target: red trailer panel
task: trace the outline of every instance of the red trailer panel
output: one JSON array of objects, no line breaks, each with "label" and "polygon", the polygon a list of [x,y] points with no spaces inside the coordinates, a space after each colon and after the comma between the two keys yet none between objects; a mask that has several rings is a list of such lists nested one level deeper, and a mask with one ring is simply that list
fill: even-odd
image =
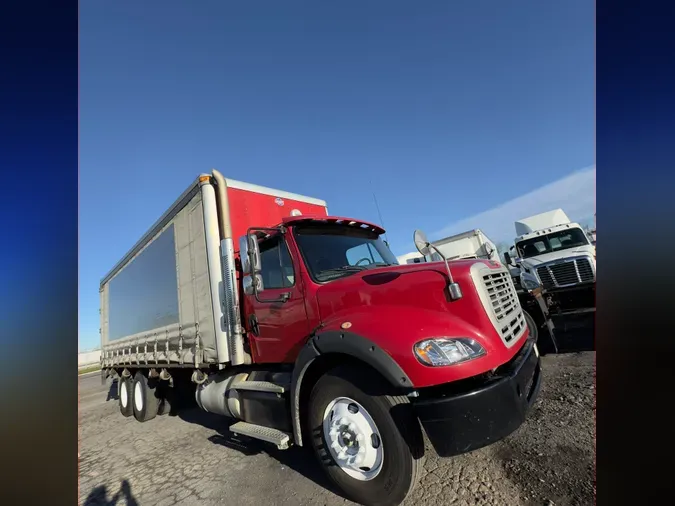
[{"label": "red trailer panel", "polygon": [[228,179],[228,196],[233,237],[236,251],[238,248],[238,239],[245,234],[249,227],[270,227],[281,223],[283,219],[292,216],[292,212],[299,213],[304,216],[308,215],[327,216],[326,203],[321,200],[241,182]]}]

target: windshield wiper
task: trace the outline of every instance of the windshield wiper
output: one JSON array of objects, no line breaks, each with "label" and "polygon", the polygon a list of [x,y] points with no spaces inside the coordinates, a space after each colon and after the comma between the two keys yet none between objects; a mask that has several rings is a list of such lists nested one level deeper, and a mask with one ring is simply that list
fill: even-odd
[{"label": "windshield wiper", "polygon": [[378,267],[389,266],[400,265],[395,263],[380,262],[376,262],[364,266],[365,269],[368,269]]},{"label": "windshield wiper", "polygon": [[319,274],[333,273],[350,272],[358,272],[367,268],[366,266],[352,266],[349,265],[345,266],[326,269],[319,271]]},{"label": "windshield wiper", "polygon": [[333,277],[342,277],[339,275],[346,274],[352,274],[366,269],[366,266],[352,266],[348,265],[341,267],[326,269],[320,271],[316,274],[317,278],[326,276],[330,278]]}]

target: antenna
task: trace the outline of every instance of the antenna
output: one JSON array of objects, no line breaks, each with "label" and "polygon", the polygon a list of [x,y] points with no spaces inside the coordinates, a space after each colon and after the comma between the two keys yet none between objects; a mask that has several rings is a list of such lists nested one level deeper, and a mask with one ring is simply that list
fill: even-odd
[{"label": "antenna", "polygon": [[368,181],[370,182],[371,190],[372,192],[375,205],[378,215],[380,222],[385,230],[384,237],[388,245],[387,233],[386,232],[386,227],[382,218],[382,217],[378,203],[376,196],[374,189],[373,191],[372,181]]}]

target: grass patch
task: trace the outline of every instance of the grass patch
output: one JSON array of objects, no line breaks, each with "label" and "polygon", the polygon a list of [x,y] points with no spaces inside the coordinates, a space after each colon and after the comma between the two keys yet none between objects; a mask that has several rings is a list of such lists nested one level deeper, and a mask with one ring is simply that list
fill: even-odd
[{"label": "grass patch", "polygon": [[89,366],[79,369],[78,370],[78,375],[86,374],[87,373],[96,371],[100,371],[101,369],[100,365],[96,364],[94,365]]}]

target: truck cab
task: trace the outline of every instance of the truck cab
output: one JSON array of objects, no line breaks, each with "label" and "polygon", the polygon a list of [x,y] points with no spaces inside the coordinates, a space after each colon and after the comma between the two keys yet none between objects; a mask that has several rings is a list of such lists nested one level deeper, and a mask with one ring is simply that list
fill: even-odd
[{"label": "truck cab", "polygon": [[[537,362],[525,320],[507,270],[498,262],[481,260],[451,261],[452,281],[462,287],[461,297],[454,299],[449,290],[449,272],[441,262],[401,266],[380,237],[385,231],[377,225],[349,218],[324,216],[316,217],[288,217],[275,227],[252,227],[239,241],[239,256],[242,272],[241,288],[245,296],[243,310],[252,362],[259,364],[293,364],[294,372],[306,379],[340,363],[367,368],[384,378],[391,388],[408,396],[438,454],[448,456],[484,446],[502,430],[510,432],[523,411],[519,408],[497,414],[495,392],[487,388],[509,364],[527,362],[530,383],[517,386],[528,406],[538,385]],[[481,420],[454,416],[463,409],[482,413]],[[302,426],[294,416],[296,438],[302,439]],[[454,404],[450,391],[461,394]],[[474,389],[484,394],[464,397]],[[448,438],[448,422],[456,431]]]},{"label": "truck cab", "polygon": [[571,222],[561,208],[517,221],[515,225],[517,236],[512,251],[515,256],[514,261],[507,255],[507,262],[512,270],[518,269],[514,274],[518,276],[522,290],[519,293],[520,302],[533,316],[537,327],[547,326],[554,347],[557,351],[557,344],[554,335],[554,329],[559,326],[564,329],[587,325],[586,316],[595,312],[596,252],[592,239],[578,223]]},{"label": "truck cab", "polygon": [[[286,217],[281,224],[271,228],[250,228],[248,236],[239,238],[239,252],[243,276],[241,288],[245,295],[243,309],[253,363],[295,363],[308,336],[336,332],[358,336],[380,349],[395,362],[407,379],[396,384],[427,387],[484,373],[511,359],[519,347],[527,340],[528,332],[506,269],[498,262],[478,260],[451,261],[453,276],[463,288],[462,298],[453,302],[447,292],[448,276],[441,262],[400,265],[380,237],[385,231],[377,225],[343,217]],[[450,369],[431,369],[409,352],[418,343],[430,335],[459,335],[475,343],[481,354],[458,367]],[[259,266],[253,270],[250,257],[259,258]],[[255,237],[255,254],[251,250],[251,237]],[[367,361],[370,353],[355,358]]]},{"label": "truck cab", "polygon": [[528,280],[534,278],[538,284],[549,290],[574,287],[595,282],[595,249],[585,231],[576,223],[558,225],[517,237],[515,244],[524,278]]},{"label": "truck cab", "polygon": [[537,285],[546,290],[568,289],[595,283],[595,249],[586,233],[579,224],[571,222],[562,209],[557,209],[519,220],[515,224],[516,232],[515,247],[521,272],[521,283],[524,288],[531,290]]}]

